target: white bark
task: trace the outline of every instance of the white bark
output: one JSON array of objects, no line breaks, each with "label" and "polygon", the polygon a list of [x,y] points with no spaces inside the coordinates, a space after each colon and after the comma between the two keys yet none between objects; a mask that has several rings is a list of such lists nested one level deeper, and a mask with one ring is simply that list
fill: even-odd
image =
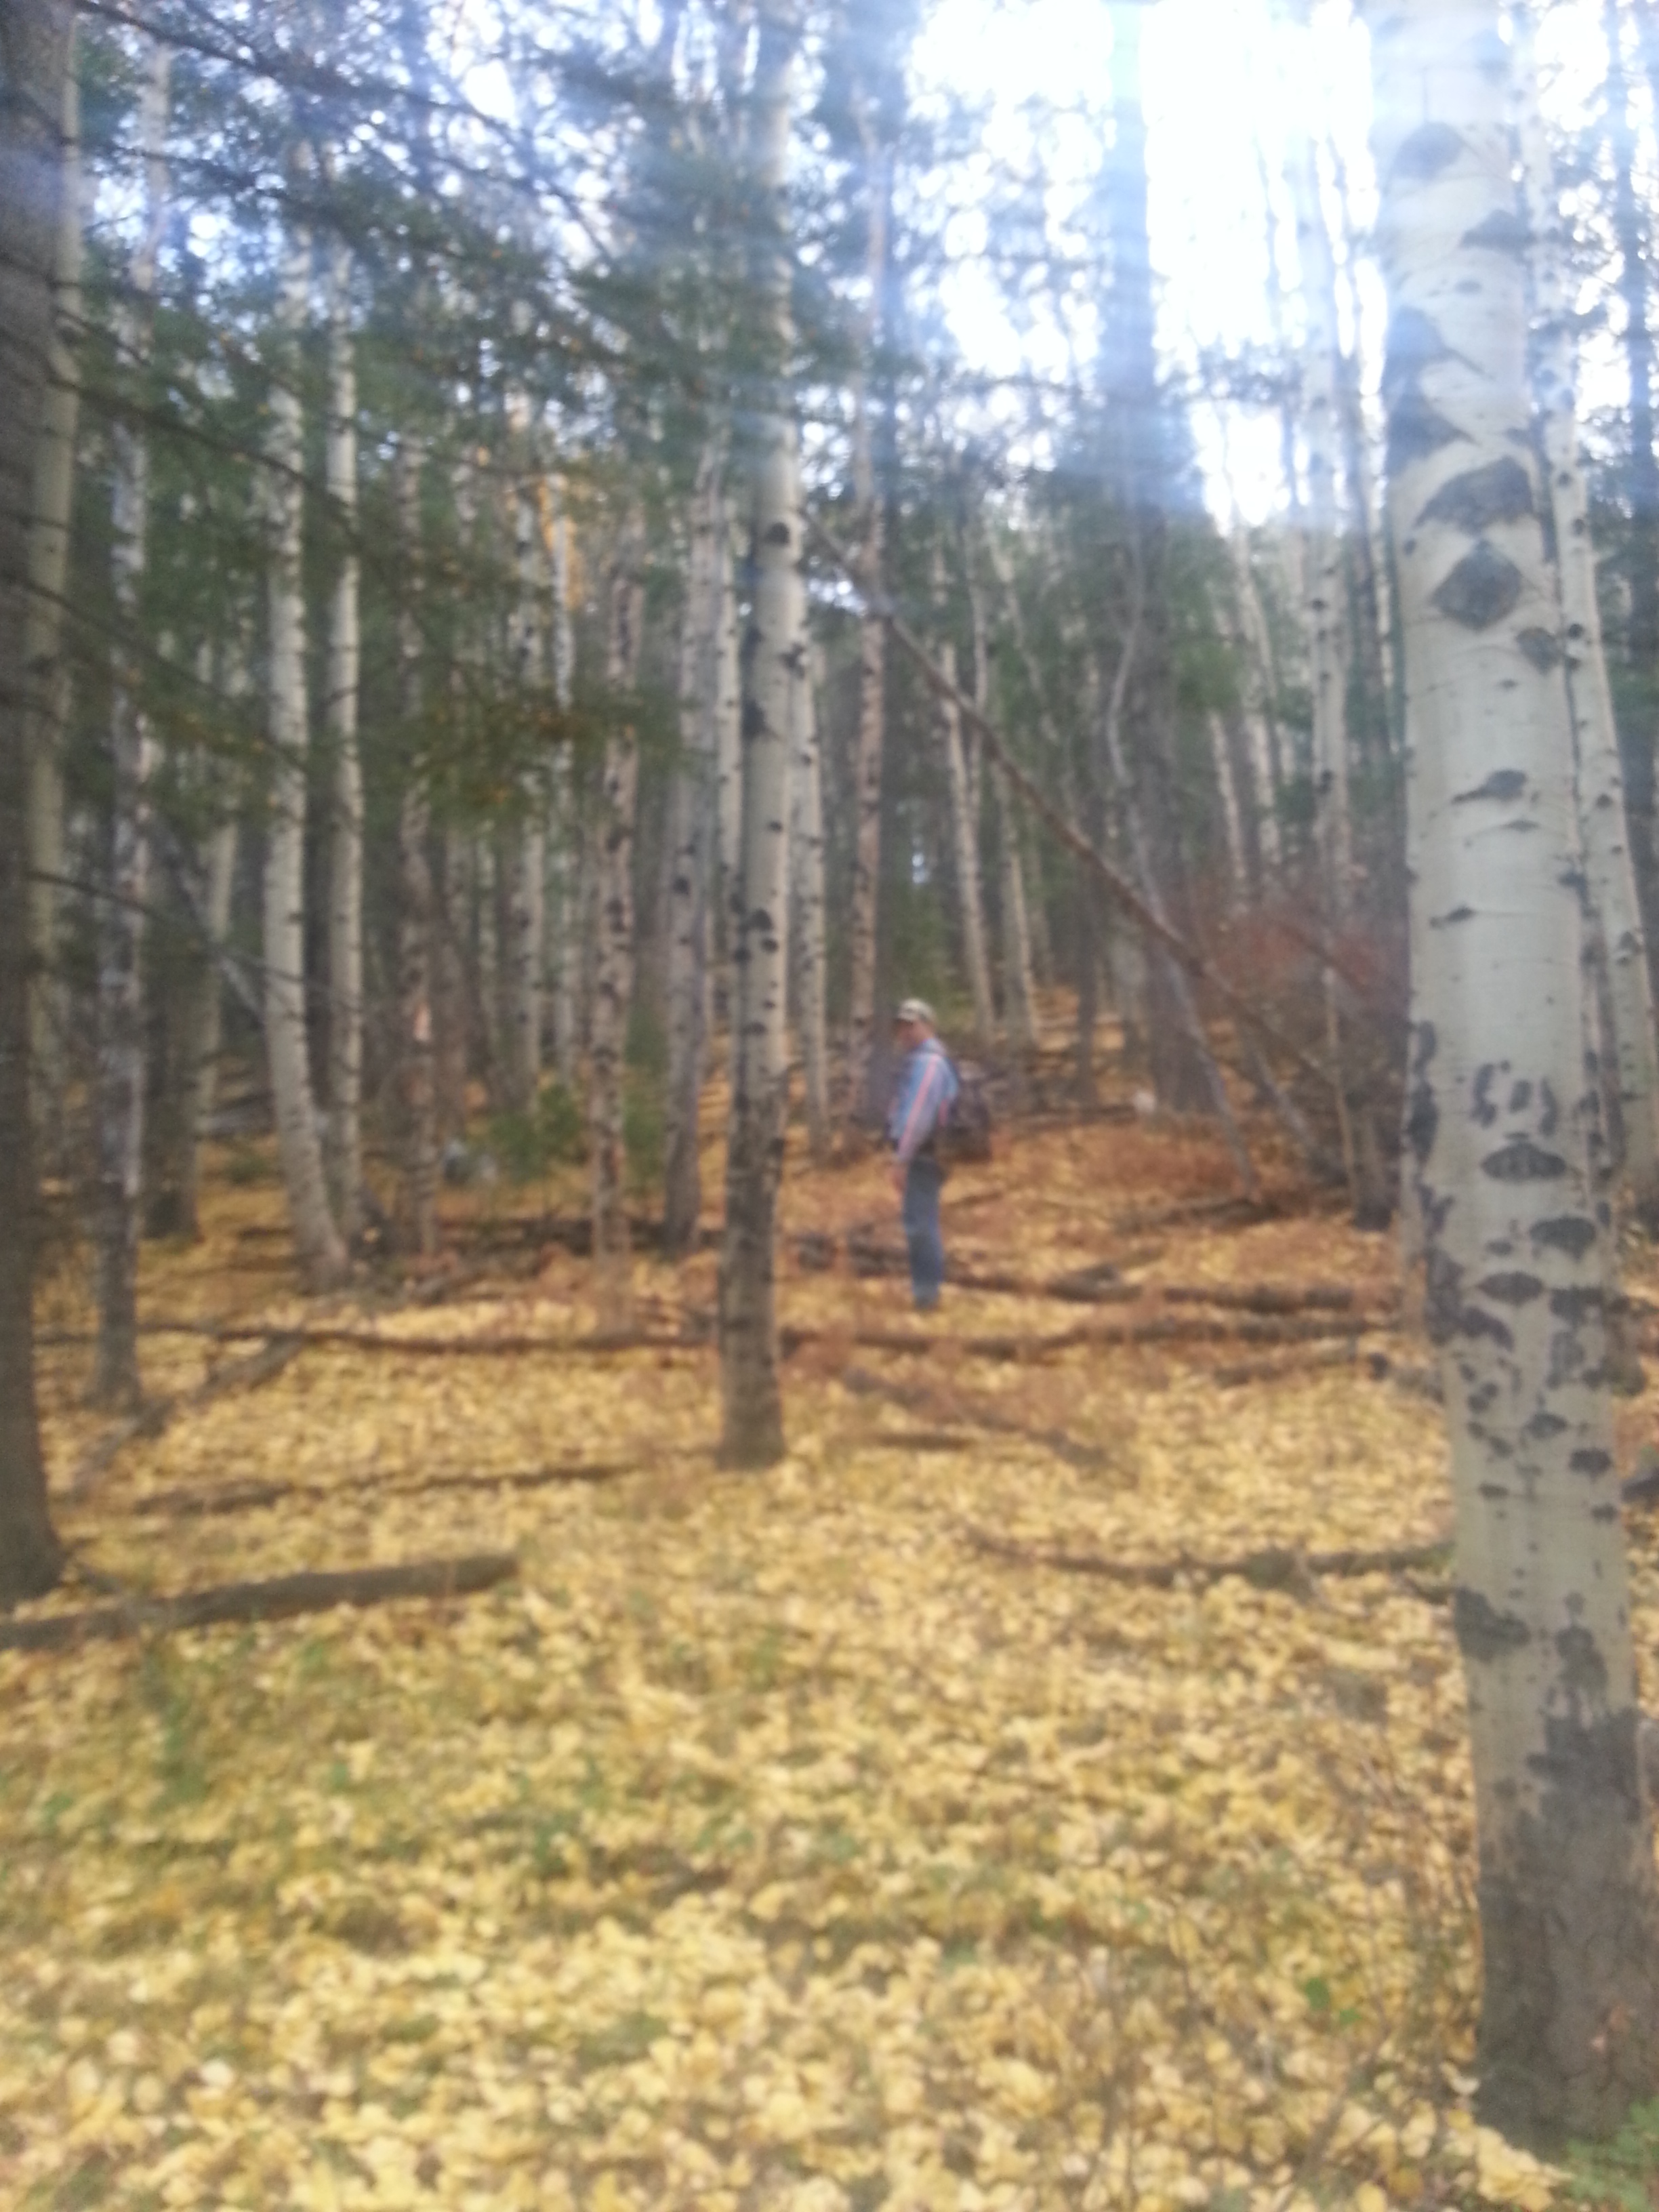
[{"label": "white bark", "polygon": [[775,1307],[775,1208],[786,1139],[789,769],[792,734],[798,726],[797,689],[810,681],[801,565],[804,545],[798,438],[786,369],[792,339],[785,197],[792,76],[800,28],[789,0],[771,0],[762,13],[751,125],[753,176],[765,228],[757,256],[757,288],[764,302],[769,376],[747,432],[745,459],[752,493],[755,581],[744,714],[740,874],[732,916],[732,1098],[727,1160],[725,1237],[719,1284],[723,1457],[728,1464],[753,1468],[775,1463],[784,1449]]},{"label": "white bark", "polygon": [[1496,0],[1382,0],[1372,18],[1382,251],[1389,296],[1389,484],[1413,753],[1414,995],[1407,1127],[1427,1243],[1427,1322],[1439,1352],[1450,1437],[1456,1541],[1453,1616],[1468,1681],[1479,1844],[1485,1985],[1477,2063],[1483,2118],[1525,2132],[1601,2133],[1659,2077],[1659,1927],[1651,1830],[1638,1755],[1635,1669],[1605,1358],[1603,1262],[1587,1143],[1595,1103],[1585,1066],[1572,724],[1531,447],[1523,273]]},{"label": "white bark", "polygon": [[184,1079],[181,1098],[179,1209],[180,1233],[193,1237],[199,1235],[200,1163],[215,1107],[221,1046],[223,988],[219,960],[228,936],[238,831],[234,820],[217,823],[208,837],[204,858],[202,915],[207,942],[197,951],[184,1030]]},{"label": "white bark", "polygon": [[[1018,1063],[1035,1042],[1035,988],[1032,973],[1030,923],[1026,906],[1018,827],[1006,778],[994,763],[991,771],[1000,868],[999,884],[1003,956],[1004,1013],[1009,1053]],[[971,544],[964,543],[963,554],[974,642],[974,700],[981,717],[989,716],[991,706],[989,633],[984,595]]]},{"label": "white bark", "polygon": [[1273,659],[1267,619],[1255,573],[1248,533],[1241,522],[1231,531],[1230,543],[1245,664],[1244,704],[1244,738],[1250,767],[1255,832],[1264,878],[1272,883],[1279,877],[1282,856],[1278,807],[1279,790],[1276,737],[1273,717]]},{"label": "white bark", "polygon": [[1589,903],[1605,963],[1613,1018],[1617,1089],[1625,1137],[1626,1163],[1637,1206],[1649,1213],[1659,1204],[1659,1066],[1647,951],[1626,823],[1621,763],[1603,644],[1587,484],[1578,450],[1573,305],[1567,274],[1565,228],[1537,95],[1531,9],[1514,10],[1521,149],[1534,251],[1531,261],[1535,319],[1534,384],[1540,441],[1549,491],[1559,576],[1567,677],[1578,769],[1578,805]]},{"label": "white bark", "polygon": [[[545,838],[544,789],[538,775],[524,779],[506,840],[507,862],[504,908],[507,925],[504,967],[504,1099],[510,1110],[526,1114],[533,1109],[539,1084]],[[511,495],[517,592],[510,643],[516,681],[525,706],[533,707],[547,680],[544,614],[545,599],[528,404],[522,392],[510,394],[507,413],[521,471]]]},{"label": "white bark", "polygon": [[[952,843],[964,962],[974,1011],[975,1035],[981,1049],[988,1049],[995,1039],[995,1017],[988,957],[980,863],[978,822],[964,742],[961,712],[949,695],[941,695],[937,708],[941,740],[945,759]],[[947,639],[939,647],[939,664],[951,684],[957,681],[955,643]]]},{"label": "white bark", "polygon": [[1210,711],[1206,719],[1213,770],[1223,817],[1231,882],[1230,902],[1236,907],[1247,902],[1249,884],[1243,837],[1243,818],[1225,720],[1218,712]]},{"label": "white bark", "polygon": [[[99,929],[96,1261],[98,1337],[92,1395],[103,1404],[134,1400],[141,1392],[137,1352],[137,1286],[144,1099],[143,915],[149,888],[150,788],[155,750],[143,696],[145,650],[141,593],[146,563],[149,461],[147,437],[133,419],[122,416],[112,425],[112,583],[118,635],[114,659],[111,747],[114,785],[108,887]],[[157,262],[165,222],[167,183],[165,151],[171,57],[167,46],[149,40],[138,128],[145,171],[145,207],[128,271],[128,295],[116,325],[122,368],[136,378],[149,363]]]},{"label": "white bark", "polygon": [[61,939],[64,860],[63,777],[60,755],[68,704],[69,674],[62,647],[79,410],[83,230],[79,89],[72,46],[64,95],[63,148],[53,328],[35,457],[29,541],[29,594],[25,612],[24,659],[30,690],[27,817],[31,975],[31,1066],[38,1139],[51,1158],[60,1152],[66,1008],[61,972]]},{"label": "white bark", "polygon": [[719,884],[723,939],[728,930],[741,863],[741,726],[742,700],[738,616],[734,574],[733,520],[729,496],[722,495],[715,558],[720,603],[717,628],[715,733]]},{"label": "white bark", "polygon": [[690,556],[680,639],[678,718],[679,751],[671,796],[668,907],[668,1065],[665,1159],[665,1251],[680,1256],[694,1245],[701,1204],[699,1124],[705,1049],[708,914],[715,761],[715,684],[721,601],[717,573],[721,457],[712,439],[702,454],[691,504]]},{"label": "white bark", "polygon": [[[428,1256],[438,1250],[437,1064],[434,1020],[434,902],[429,848],[431,828],[429,795],[413,757],[405,769],[398,826],[399,893],[398,977],[400,1070],[404,1115],[404,1173],[402,1206],[404,1231],[416,1251]],[[409,753],[416,756],[418,726],[423,706],[423,653],[418,608],[422,550],[421,494],[423,457],[419,441],[406,434],[398,447],[395,484],[403,575],[397,623],[399,710]]]},{"label": "white bark", "polygon": [[302,556],[304,441],[300,386],[301,339],[308,313],[313,242],[308,228],[296,225],[290,233],[282,274],[277,313],[279,355],[270,389],[265,495],[268,518],[269,731],[274,759],[270,820],[264,882],[264,1028],[279,1150],[301,1277],[311,1289],[327,1287],[344,1276],[348,1258],[330,1208],[309,1068],[304,954],[304,858],[309,717],[307,696]]},{"label": "white bark", "polygon": [[592,1173],[593,1258],[599,1326],[607,1331],[626,1329],[632,1319],[632,1280],[625,1182],[624,1107],[625,1051],[632,999],[635,952],[633,860],[638,779],[638,744],[629,698],[638,672],[644,595],[636,569],[641,554],[639,524],[631,517],[624,526],[610,581],[606,672],[616,716],[606,740],[599,811],[595,978],[589,1040],[590,1085],[589,1133]]},{"label": "white bark", "polygon": [[[817,707],[817,651],[808,647],[806,672],[793,691],[791,881],[794,902],[796,1017],[810,1151],[816,1162],[828,1158],[831,1136],[827,1015],[825,851],[822,757]],[[800,624],[803,638],[807,633],[804,586]]]},{"label": "white bark", "polygon": [[363,796],[358,735],[361,562],[358,544],[356,379],[350,307],[352,260],[349,245],[337,238],[330,255],[330,393],[325,453],[326,488],[342,545],[329,622],[326,712],[333,752],[333,804],[330,844],[329,963],[329,1109],[326,1161],[331,1196],[343,1235],[349,1243],[359,1234],[362,1218],[362,1108],[363,981]]},{"label": "white bark", "polygon": [[[550,787],[547,847],[546,924],[550,942],[546,968],[550,986],[554,1053],[559,1079],[567,1088],[574,1088],[580,1042],[578,1015],[581,945],[575,890],[577,842],[569,740],[565,735],[555,748],[550,770]],[[545,529],[551,676],[555,707],[562,719],[571,711],[574,679],[574,644],[569,605],[568,525],[556,477],[546,479]]]},{"label": "white bark", "polygon": [[1345,917],[1351,902],[1352,874],[1346,711],[1348,658],[1336,471],[1340,424],[1338,401],[1340,340],[1334,320],[1334,284],[1313,143],[1304,133],[1298,140],[1290,164],[1307,339],[1304,363],[1304,417],[1308,477],[1303,575],[1313,707],[1313,763],[1318,844],[1328,913],[1334,922]]}]

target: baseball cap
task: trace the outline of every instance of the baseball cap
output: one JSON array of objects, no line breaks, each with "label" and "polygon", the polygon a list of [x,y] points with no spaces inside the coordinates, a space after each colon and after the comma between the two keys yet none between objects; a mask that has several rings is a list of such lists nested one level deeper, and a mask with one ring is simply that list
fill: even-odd
[{"label": "baseball cap", "polygon": [[936,1026],[933,1010],[926,1000],[917,997],[909,997],[902,1001],[897,1009],[896,1021],[901,1024],[920,1023],[931,1027]]}]

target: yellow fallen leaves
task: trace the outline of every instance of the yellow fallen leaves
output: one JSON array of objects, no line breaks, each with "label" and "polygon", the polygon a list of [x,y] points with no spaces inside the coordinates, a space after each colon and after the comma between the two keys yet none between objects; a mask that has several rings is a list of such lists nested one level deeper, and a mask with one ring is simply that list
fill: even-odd
[{"label": "yellow fallen leaves", "polygon": [[[1006,1428],[968,1452],[920,1454],[884,1440],[868,1400],[830,1378],[790,1384],[791,1461],[761,1480],[714,1474],[712,1370],[639,1359],[600,1370],[327,1352],[131,1451],[72,1531],[103,1569],[161,1586],[514,1542],[521,1583],[460,1607],[403,1607],[0,1664],[0,2196],[20,2205],[398,2207],[947,2212],[1412,2206],[1430,2195],[1529,2208],[1553,2202],[1554,2176],[1474,2129],[1439,2062],[1468,2058],[1474,1996],[1461,1688],[1444,1613],[1385,1578],[1329,1584],[1311,1604],[1230,1581],[1205,1590],[1127,1589],[989,1561],[961,1541],[964,1523],[1134,1559],[1279,1542],[1370,1545],[1432,1533],[1443,1516],[1437,1429],[1430,1411],[1354,1375],[1328,1372],[1226,1395],[1176,1360],[1077,1355],[1048,1370],[976,1370],[969,1395],[1094,1451],[1081,1465]],[[1324,1224],[1281,1224],[1224,1241],[1183,1232],[1170,1271],[1372,1267],[1375,1249]],[[302,1473],[327,1498],[183,1522],[129,1510],[158,1490]],[[415,1491],[418,1476],[521,1472],[572,1454],[638,1462],[641,1474],[603,1486]],[[835,1326],[892,1286],[790,1283],[791,1313]],[[514,1329],[562,1325],[582,1297],[576,1268],[514,1307]],[[1013,1301],[960,1299],[953,1316],[1029,1323]]]}]

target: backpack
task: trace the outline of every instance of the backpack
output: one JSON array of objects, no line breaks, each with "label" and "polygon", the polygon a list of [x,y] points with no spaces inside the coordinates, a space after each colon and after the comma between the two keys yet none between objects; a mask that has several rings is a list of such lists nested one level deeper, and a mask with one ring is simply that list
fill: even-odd
[{"label": "backpack", "polygon": [[956,1097],[940,1118],[934,1135],[942,1167],[988,1163],[993,1157],[993,1119],[984,1072],[970,1063],[952,1064],[957,1086]]}]

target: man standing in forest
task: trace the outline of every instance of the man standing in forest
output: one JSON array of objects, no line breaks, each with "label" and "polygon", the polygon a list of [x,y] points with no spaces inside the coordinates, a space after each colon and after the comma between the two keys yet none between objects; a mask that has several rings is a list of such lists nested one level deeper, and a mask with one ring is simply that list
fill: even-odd
[{"label": "man standing in forest", "polygon": [[902,1056],[894,1100],[888,1119],[888,1134],[894,1149],[893,1180],[902,1201],[902,1215],[908,1245],[914,1302],[918,1310],[929,1311],[938,1307],[944,1279],[945,1262],[939,1218],[939,1198],[944,1176],[936,1139],[959,1090],[957,1074],[938,1036],[932,1008],[921,999],[909,997],[900,1005],[896,1019],[896,1043]]}]

